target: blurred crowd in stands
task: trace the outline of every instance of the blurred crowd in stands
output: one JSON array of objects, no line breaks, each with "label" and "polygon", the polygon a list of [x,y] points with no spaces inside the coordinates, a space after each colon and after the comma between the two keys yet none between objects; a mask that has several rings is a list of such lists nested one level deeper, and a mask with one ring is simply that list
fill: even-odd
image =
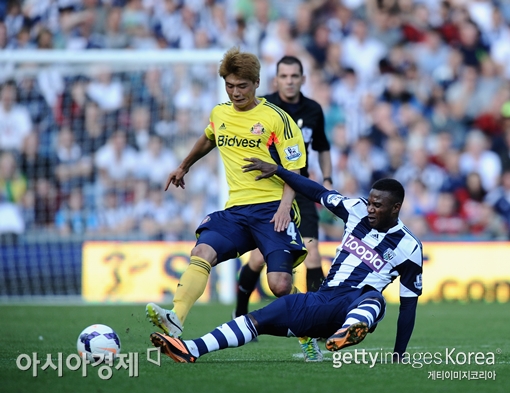
[{"label": "blurred crowd in stands", "polygon": [[[175,49],[224,50],[236,45],[259,56],[263,64],[265,93],[271,92],[276,63],[285,53],[302,59],[307,79],[303,92],[323,105],[332,152],[334,187],[347,196],[367,195],[373,180],[393,176],[405,185],[407,194],[401,218],[422,240],[507,240],[510,227],[510,0],[91,0],[28,0],[0,2],[0,49],[5,50],[53,50],[124,49],[134,51]],[[207,125],[209,112],[218,101],[217,64],[173,65],[121,71],[113,66],[93,64],[89,71],[69,73],[29,64],[0,64],[0,233],[4,243],[22,235],[83,235],[96,238],[121,237],[192,241],[196,227],[207,213],[222,207],[217,155],[211,154],[189,172],[186,190],[162,190],[167,176]],[[321,240],[341,240],[343,224],[321,209]],[[311,174],[319,182],[319,171],[312,156]]]}]

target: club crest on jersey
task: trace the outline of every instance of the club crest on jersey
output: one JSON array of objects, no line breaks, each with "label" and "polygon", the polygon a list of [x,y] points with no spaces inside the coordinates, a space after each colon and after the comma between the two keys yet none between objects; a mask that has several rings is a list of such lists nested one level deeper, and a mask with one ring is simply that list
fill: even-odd
[{"label": "club crest on jersey", "polygon": [[201,225],[202,225],[210,221],[211,219],[209,215],[205,217],[200,224]]},{"label": "club crest on jersey", "polygon": [[383,256],[384,260],[389,261],[393,259],[396,255],[394,251],[389,248],[383,253]]},{"label": "club crest on jersey", "polygon": [[293,145],[295,146],[290,146],[284,149],[285,154],[288,161],[295,161],[299,159],[302,155],[302,154],[299,149],[298,145]]},{"label": "club crest on jersey", "polygon": [[386,263],[380,256],[376,251],[351,234],[349,234],[346,240],[342,245],[342,249],[353,255],[357,257],[365,264],[373,270],[379,273],[384,267]]},{"label": "club crest on jersey", "polygon": [[252,126],[250,130],[251,133],[255,135],[260,135],[264,134],[265,130],[264,126],[259,122],[258,122]]}]

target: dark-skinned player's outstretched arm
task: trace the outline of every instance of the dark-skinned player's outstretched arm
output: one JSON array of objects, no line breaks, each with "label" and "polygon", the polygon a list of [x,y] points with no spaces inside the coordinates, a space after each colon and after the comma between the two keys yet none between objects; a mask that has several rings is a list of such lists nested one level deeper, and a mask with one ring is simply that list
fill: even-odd
[{"label": "dark-skinned player's outstretched arm", "polygon": [[[295,173],[289,171],[278,165],[265,162],[256,158],[244,158],[250,163],[242,167],[244,171],[252,171],[257,170],[262,173],[255,178],[257,180],[277,175],[296,191],[302,194],[312,200],[323,205],[339,217],[344,218],[343,209],[335,208],[342,205],[337,202],[345,197],[335,190],[329,190],[314,181]],[[412,334],[415,322],[418,297],[401,297],[399,313],[394,351],[400,358],[405,351]]]}]

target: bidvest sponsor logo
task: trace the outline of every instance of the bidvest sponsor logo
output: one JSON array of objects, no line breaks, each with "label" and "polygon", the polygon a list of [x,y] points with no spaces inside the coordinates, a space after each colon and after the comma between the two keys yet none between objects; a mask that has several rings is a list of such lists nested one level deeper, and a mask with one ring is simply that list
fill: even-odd
[{"label": "bidvest sponsor logo", "polygon": [[346,240],[342,245],[342,249],[358,257],[359,259],[373,270],[379,273],[386,263],[375,250],[365,244],[359,239],[355,237],[351,234],[349,234]]},{"label": "bidvest sponsor logo", "polygon": [[233,147],[241,147],[258,148],[261,142],[260,138],[256,140],[245,138],[237,138],[237,136],[231,137],[227,135],[220,135],[217,139],[217,146],[222,147],[226,146]]}]

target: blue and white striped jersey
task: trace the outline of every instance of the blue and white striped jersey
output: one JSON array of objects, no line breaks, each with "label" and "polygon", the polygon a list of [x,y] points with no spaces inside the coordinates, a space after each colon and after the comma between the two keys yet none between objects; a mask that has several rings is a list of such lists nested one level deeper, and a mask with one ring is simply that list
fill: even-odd
[{"label": "blue and white striped jersey", "polygon": [[329,272],[322,285],[326,287],[338,287],[361,288],[368,285],[381,292],[396,278],[400,275],[400,297],[416,297],[422,294],[422,267],[423,263],[422,244],[399,219],[397,225],[385,232],[380,232],[370,227],[367,217],[367,200],[363,198],[352,199],[344,197],[336,191],[324,190],[319,197],[322,204],[345,222],[345,231],[341,245],[337,249],[337,253]]},{"label": "blue and white striped jersey", "polygon": [[347,292],[353,288],[373,288],[381,292],[400,275],[400,304],[394,352],[400,356],[405,352],[414,327],[418,297],[422,291],[422,268],[423,264],[422,245],[400,221],[386,232],[380,232],[370,227],[367,209],[368,201],[363,198],[352,199],[344,197],[336,191],[331,191],[309,179],[278,167],[275,174],[280,177],[295,190],[312,200],[322,204],[345,222],[345,233],[329,272],[319,291]]}]

